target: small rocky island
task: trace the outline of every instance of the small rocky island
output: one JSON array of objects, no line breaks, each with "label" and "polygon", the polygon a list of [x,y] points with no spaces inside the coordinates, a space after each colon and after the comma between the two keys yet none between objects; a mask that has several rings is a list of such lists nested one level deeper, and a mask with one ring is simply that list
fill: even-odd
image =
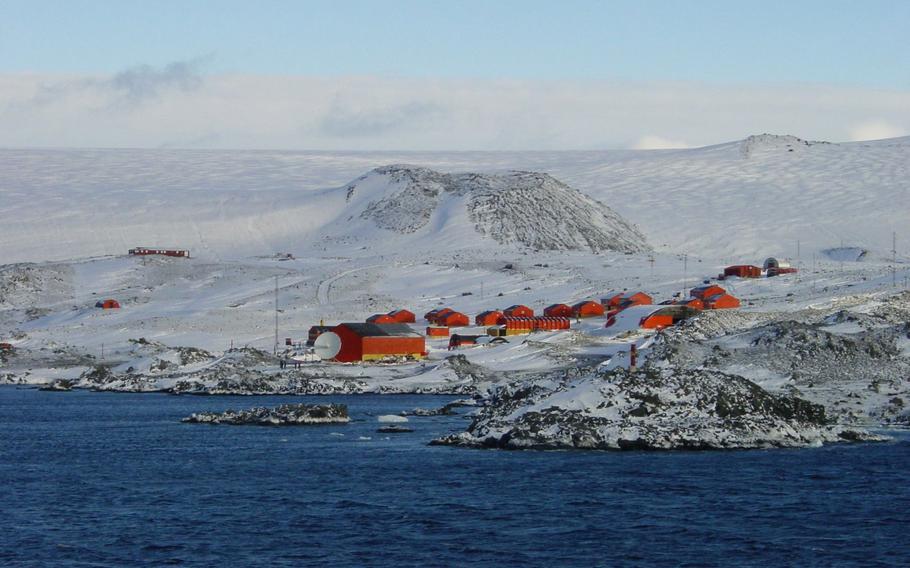
[{"label": "small rocky island", "polygon": [[826,416],[824,407],[794,396],[776,395],[741,377],[713,371],[649,365],[637,370],[594,371],[580,377],[544,378],[505,385],[495,390],[466,431],[435,440],[432,444],[511,449],[683,450],[736,449],[809,446],[838,442],[883,440],[878,436],[859,429],[835,425]]},{"label": "small rocky island", "polygon": [[243,425],[254,425],[275,426],[329,424],[346,423],[350,421],[346,405],[339,404],[313,405],[300,403],[296,404],[285,404],[275,407],[257,407],[247,410],[236,411],[231,409],[221,413],[207,412],[195,413],[181,421],[188,423]]}]

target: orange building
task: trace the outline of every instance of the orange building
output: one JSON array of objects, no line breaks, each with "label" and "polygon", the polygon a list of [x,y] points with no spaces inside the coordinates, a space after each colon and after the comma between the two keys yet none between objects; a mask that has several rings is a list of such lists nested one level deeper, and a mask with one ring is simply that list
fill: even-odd
[{"label": "orange building", "polygon": [[644,292],[636,291],[637,292],[629,291],[623,294],[620,300],[618,307],[622,309],[625,309],[632,306],[649,305],[653,303],[652,297]]},{"label": "orange building", "polygon": [[727,290],[717,285],[705,285],[694,288],[690,291],[690,296],[694,298],[698,298],[703,300],[709,297],[720,294],[725,294]]},{"label": "orange building", "polygon": [[757,278],[761,277],[762,270],[760,267],[751,265],[734,265],[725,267],[723,277]]},{"label": "orange building", "polygon": [[377,360],[387,357],[410,357],[419,359],[425,356],[426,351],[425,338],[405,324],[394,324],[378,325],[370,323],[343,323],[336,326],[331,330],[341,339],[341,347],[334,360],[341,362],[349,362]]},{"label": "orange building", "polygon": [[708,297],[705,301],[705,309],[727,309],[740,307],[740,301],[730,294],[722,293],[723,294],[718,294]]},{"label": "orange building", "polygon": [[544,315],[550,317],[572,317],[573,313],[572,307],[566,304],[561,304],[553,304],[549,306],[544,309]]},{"label": "orange building", "polygon": [[398,309],[390,312],[387,314],[390,316],[398,323],[416,323],[416,317],[414,313],[406,309]]},{"label": "orange building", "polygon": [[475,316],[475,324],[479,326],[484,326],[499,325],[504,323],[505,317],[502,312],[495,310],[487,310]]},{"label": "orange building", "polygon": [[583,301],[575,304],[571,307],[573,317],[580,318],[603,316],[605,312],[604,306],[598,302],[592,301]]},{"label": "orange building", "polygon": [[444,338],[449,336],[450,331],[448,327],[438,326],[428,326],[426,329],[426,336],[433,338]]},{"label": "orange building", "polygon": [[387,314],[376,314],[366,319],[367,323],[381,324],[385,324],[398,323],[391,315]]},{"label": "orange building", "polygon": [[529,318],[534,316],[534,310],[527,306],[523,305],[514,305],[502,311],[505,317],[518,318]]},{"label": "orange building", "polygon": [[470,325],[470,321],[467,315],[459,312],[451,311],[443,315],[437,315],[434,321],[437,325],[449,327],[462,327]]}]

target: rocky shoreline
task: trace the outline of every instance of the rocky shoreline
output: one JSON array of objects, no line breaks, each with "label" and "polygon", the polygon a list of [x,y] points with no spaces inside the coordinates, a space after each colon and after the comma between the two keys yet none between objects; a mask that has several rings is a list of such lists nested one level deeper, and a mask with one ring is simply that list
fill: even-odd
[{"label": "rocky shoreline", "polygon": [[513,383],[495,390],[485,407],[481,408],[466,431],[434,440],[433,444],[480,448],[523,449],[659,450],[704,450],[803,447],[839,442],[876,441],[885,439],[861,429],[834,425],[826,415],[824,407],[793,396],[771,394],[744,378],[716,372],[652,366],[633,371],[621,369],[610,372],[596,372],[580,378],[542,378],[536,381]]}]

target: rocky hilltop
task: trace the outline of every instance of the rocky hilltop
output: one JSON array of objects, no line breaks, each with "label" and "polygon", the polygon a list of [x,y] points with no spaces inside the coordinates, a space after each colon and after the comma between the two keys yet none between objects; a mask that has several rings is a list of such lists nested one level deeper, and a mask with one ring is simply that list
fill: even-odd
[{"label": "rocky hilltop", "polygon": [[478,235],[489,238],[500,244],[514,244],[537,250],[575,250],[637,252],[650,250],[643,233],[605,204],[586,195],[547,174],[523,171],[515,171],[502,174],[448,174],[421,167],[393,165],[375,169],[347,185],[343,190],[350,207],[344,215],[346,219],[368,221],[380,229],[404,235],[449,231],[450,239],[470,237],[459,233],[465,224]]},{"label": "rocky hilltop", "polygon": [[653,366],[633,371],[620,369],[610,372],[594,372],[578,378],[544,378],[534,381],[512,383],[497,389],[466,431],[437,440],[436,444],[513,449],[685,450],[799,447],[835,442],[878,439],[864,431],[832,425],[827,418],[824,407],[793,396],[775,395],[740,377],[717,372]]},{"label": "rocky hilltop", "polygon": [[695,320],[666,332],[651,354],[651,360],[674,366],[748,376],[768,389],[791,394],[825,405],[830,416],[843,423],[909,425],[910,418],[910,293],[904,292],[869,304],[864,302],[850,309],[812,309],[794,313],[776,315],[752,313],[705,313]]}]

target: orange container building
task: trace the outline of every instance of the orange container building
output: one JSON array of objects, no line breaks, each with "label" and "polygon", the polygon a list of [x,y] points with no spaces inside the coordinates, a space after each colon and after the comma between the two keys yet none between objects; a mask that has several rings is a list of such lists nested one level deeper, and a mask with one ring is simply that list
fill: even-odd
[{"label": "orange container building", "polygon": [[428,326],[426,329],[426,336],[433,338],[445,338],[449,337],[450,331],[448,327],[438,326]]},{"label": "orange container building", "polygon": [[724,277],[755,278],[761,277],[762,270],[760,267],[751,265],[733,265],[725,268],[723,274]]}]

